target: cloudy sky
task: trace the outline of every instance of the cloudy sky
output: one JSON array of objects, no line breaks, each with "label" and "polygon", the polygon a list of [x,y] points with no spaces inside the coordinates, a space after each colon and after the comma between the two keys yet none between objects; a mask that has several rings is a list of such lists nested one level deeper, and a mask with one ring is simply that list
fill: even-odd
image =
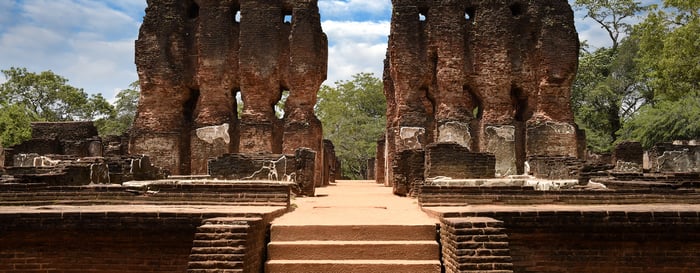
[{"label": "cloudy sky", "polygon": [[[89,93],[101,93],[111,101],[115,94],[137,79],[136,69],[134,63],[134,44],[146,5],[146,0],[0,0],[0,70],[12,67],[24,67],[35,72],[50,70],[68,79],[71,85],[82,88]],[[327,85],[339,80],[351,79],[351,75],[361,72],[370,72],[380,77],[387,44],[391,7],[390,0],[319,0],[323,28],[329,38],[329,60]],[[578,11],[576,21],[577,28],[581,39],[586,40],[593,46],[606,46],[608,37],[592,20],[583,19],[583,11]],[[0,74],[0,83],[6,80]],[[659,1],[642,0],[646,3]]]}]

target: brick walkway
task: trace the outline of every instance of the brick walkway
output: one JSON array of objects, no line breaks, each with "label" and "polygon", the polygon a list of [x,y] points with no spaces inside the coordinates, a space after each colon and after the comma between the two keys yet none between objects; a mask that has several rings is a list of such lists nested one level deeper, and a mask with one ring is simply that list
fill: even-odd
[{"label": "brick walkway", "polygon": [[392,194],[392,189],[375,183],[371,181],[338,181],[337,184],[315,190],[318,197],[309,197],[292,199],[292,206],[296,206],[295,210],[275,220],[273,224],[321,224],[325,225],[344,224],[404,224],[436,224],[438,220],[430,217],[421,211],[416,199],[401,197]]}]

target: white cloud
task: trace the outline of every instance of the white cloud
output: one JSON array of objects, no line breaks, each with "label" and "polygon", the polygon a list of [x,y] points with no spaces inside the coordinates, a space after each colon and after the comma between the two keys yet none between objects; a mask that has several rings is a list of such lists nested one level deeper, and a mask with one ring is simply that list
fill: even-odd
[{"label": "white cloud", "polygon": [[337,21],[324,21],[322,24],[324,31],[327,35],[329,40],[328,73],[328,78],[324,84],[331,85],[340,80],[350,80],[354,74],[364,72],[373,73],[375,77],[382,78],[383,62],[385,56],[390,25],[389,21],[375,22]]},{"label": "white cloud", "polygon": [[[134,62],[134,44],[146,5],[146,0],[0,0],[0,68],[25,67],[36,72],[51,70],[69,79],[72,85],[83,88],[89,93],[102,92],[107,99],[111,99],[118,90],[125,88],[137,78]],[[390,27],[391,0],[319,0],[323,28],[329,38],[328,80],[324,83],[331,84],[338,80],[350,80],[352,75],[362,72],[374,73],[376,77],[381,77]],[[596,47],[609,46],[607,34],[592,20],[583,18],[584,12],[576,10],[576,24],[581,39]],[[642,0],[643,4],[660,3],[660,0]]]},{"label": "white cloud", "polygon": [[6,1],[0,1],[0,31],[2,31],[3,27],[11,23],[14,19],[13,12],[14,12],[14,8],[17,4],[13,1],[8,1],[4,0]]},{"label": "white cloud", "polygon": [[391,6],[391,0],[320,0],[318,3],[319,9],[324,20],[332,19],[333,20],[369,20],[381,18],[384,19],[390,16]]},{"label": "white cloud", "polygon": [[[50,70],[70,80],[69,84],[84,89],[89,93],[102,93],[105,98],[110,99],[116,94],[115,90],[127,88],[130,83],[137,79],[136,71],[133,59],[134,53],[134,41],[138,34],[138,28],[141,22],[141,14],[146,5],[144,0],[112,1],[76,0],[27,0],[23,1],[13,0],[8,2],[15,5],[13,25],[8,25],[4,28],[0,28],[0,68],[23,67],[35,72]],[[8,1],[4,0],[0,6],[0,10]]]}]

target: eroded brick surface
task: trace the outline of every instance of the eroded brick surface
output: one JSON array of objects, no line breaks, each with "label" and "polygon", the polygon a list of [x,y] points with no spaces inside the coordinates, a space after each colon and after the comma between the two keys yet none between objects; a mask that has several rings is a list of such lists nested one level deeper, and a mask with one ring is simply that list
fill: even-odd
[{"label": "eroded brick surface", "polygon": [[[307,147],[317,151],[317,158],[321,163],[323,152],[321,124],[312,111],[316,101],[316,93],[326,77],[327,55],[327,38],[322,31],[316,1],[210,1],[173,0],[149,2],[136,45],[136,61],[141,87],[141,97],[133,129],[130,152],[151,155],[157,165],[168,169],[174,174],[205,174],[207,158],[235,152],[250,153],[293,153],[298,147]],[[283,91],[288,91],[283,118],[277,119],[274,106],[282,97]],[[241,95],[243,109],[239,117],[237,111],[236,95]],[[321,180],[323,164],[317,164],[316,176]]]},{"label": "eroded brick surface", "polygon": [[[571,86],[576,72],[579,43],[573,20],[573,11],[566,0],[547,1],[543,0],[521,2],[480,0],[460,1],[426,1],[394,0],[393,5],[391,32],[384,73],[385,94],[388,102],[387,113],[387,155],[391,162],[400,151],[407,149],[420,149],[433,142],[456,142],[472,151],[496,154],[496,172],[502,175],[522,173],[525,158],[536,155],[577,157],[579,153],[576,128],[570,104]],[[393,177],[391,170],[387,170],[387,178]]]}]

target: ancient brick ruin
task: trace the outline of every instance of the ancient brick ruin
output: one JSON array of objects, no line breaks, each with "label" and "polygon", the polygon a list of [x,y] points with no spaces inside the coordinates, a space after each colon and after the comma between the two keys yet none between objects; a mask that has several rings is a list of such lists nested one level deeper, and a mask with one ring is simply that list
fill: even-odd
[{"label": "ancient brick ruin", "polygon": [[[150,155],[156,164],[176,174],[207,174],[207,159],[229,153],[259,153],[292,154],[297,148],[304,147],[317,151],[317,161],[322,162],[323,148],[321,124],[312,110],[316,102],[316,93],[326,77],[327,55],[327,39],[322,30],[316,1],[291,0],[287,1],[209,1],[177,0],[177,1],[150,1],[136,44],[136,61],[141,87],[141,97],[130,143],[130,153]],[[282,99],[283,92],[288,92],[288,97],[284,103],[284,117],[280,119],[276,117],[275,105]],[[317,182],[322,178],[322,164],[317,164],[316,171]],[[238,113],[237,95],[243,99],[242,113]]]},{"label": "ancient brick ruin", "polygon": [[[568,103],[571,80],[576,67],[576,43],[570,6],[563,0],[430,2],[395,0],[385,79],[389,118],[387,134],[379,143],[374,169],[378,183],[393,184],[393,192],[372,183],[342,181],[315,193],[317,188],[340,178],[340,166],[331,143],[320,139],[320,126],[312,111],[316,89],[325,74],[325,42],[315,1],[276,1],[171,0],[150,2],[136,50],[143,95],[133,135],[100,137],[91,122],[32,124],[32,140],[0,150],[0,272],[184,272],[307,273],[348,272],[594,272],[695,272],[700,266],[700,149],[696,141],[658,144],[647,152],[635,142],[619,143],[611,156],[583,157],[583,138],[572,121]],[[290,91],[281,121],[272,109],[284,90]],[[240,93],[245,104],[239,116],[235,95]],[[170,175],[155,166],[165,166],[176,175]]]},{"label": "ancient brick ruin", "polygon": [[128,136],[119,136],[99,137],[93,122],[37,122],[31,124],[32,138],[17,145],[4,149],[0,158],[3,163],[3,173],[7,176],[0,179],[0,183],[15,183],[38,184],[56,186],[98,184],[118,184],[126,181],[135,180],[162,179],[167,175],[164,171],[152,165],[148,156],[127,154]]},{"label": "ancient brick ruin", "polygon": [[391,32],[385,65],[384,82],[388,115],[384,175],[389,184],[393,179],[392,164],[402,164],[394,158],[404,150],[423,149],[432,142],[455,142],[474,152],[494,154],[496,158],[495,173],[500,176],[524,174],[527,157],[548,156],[578,157],[580,153],[576,127],[570,105],[571,86],[576,72],[579,44],[571,8],[566,0],[508,1],[475,0],[469,1],[407,1],[395,0],[393,4]]}]

